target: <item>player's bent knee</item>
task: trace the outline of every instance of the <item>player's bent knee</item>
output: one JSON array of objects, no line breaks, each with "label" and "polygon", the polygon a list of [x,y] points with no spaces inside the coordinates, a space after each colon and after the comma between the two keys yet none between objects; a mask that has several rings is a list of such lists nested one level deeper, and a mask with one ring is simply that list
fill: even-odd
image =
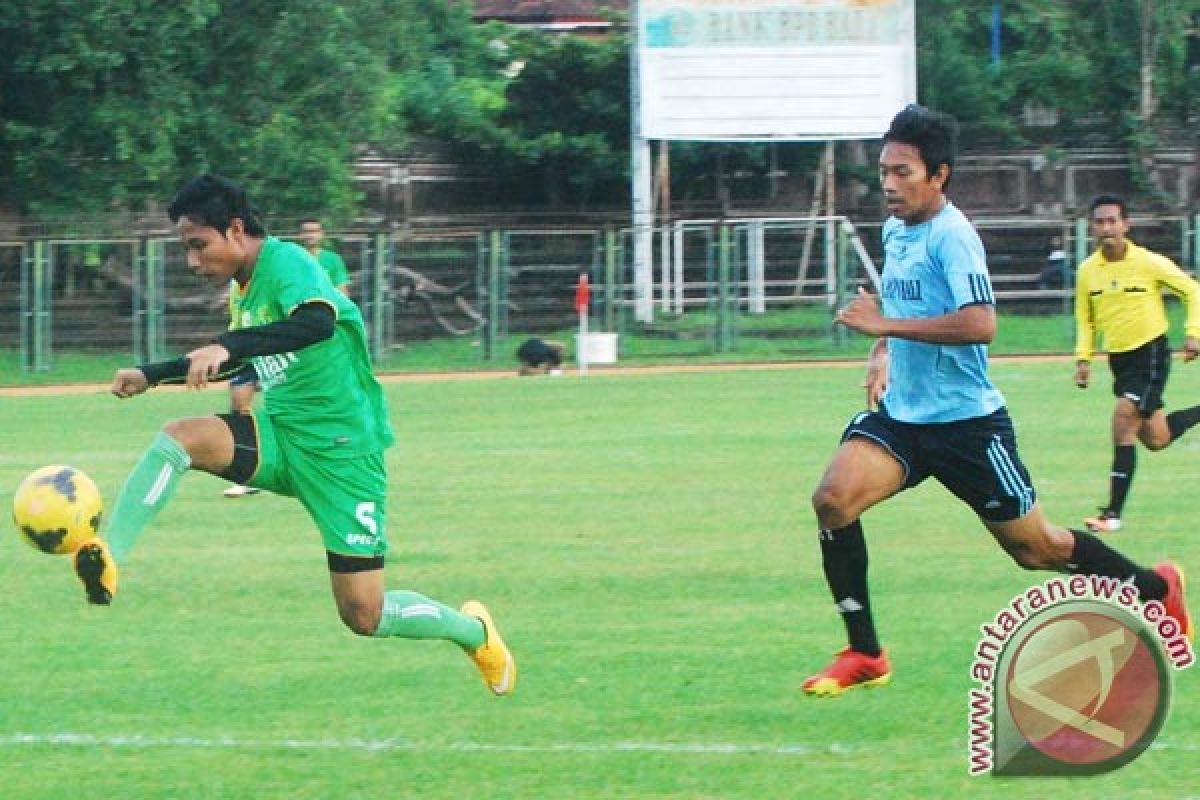
[{"label": "player's bent knee", "polygon": [[852,493],[837,485],[823,483],[813,492],[811,503],[820,525],[827,528],[838,528],[850,523],[859,516],[858,512],[852,508],[854,500]]},{"label": "player's bent knee", "polygon": [[381,610],[377,605],[349,602],[339,602],[338,607],[339,616],[344,625],[357,635],[364,636],[372,636],[378,630],[381,616]]},{"label": "player's bent knee", "polygon": [[170,436],[181,444],[185,446],[192,437],[190,429],[189,421],[185,419],[174,419],[165,423],[162,427],[162,432]]},{"label": "player's bent knee", "polygon": [[1143,445],[1150,451],[1159,451],[1166,448],[1170,444],[1170,440],[1169,436],[1163,437],[1148,436],[1141,439]]},{"label": "player's bent knee", "polygon": [[814,491],[811,497],[812,506],[818,515],[835,511],[843,506],[846,499],[846,493],[833,485],[821,483]]},{"label": "player's bent knee", "polygon": [[1009,553],[1017,565],[1026,570],[1034,571],[1047,569],[1051,566],[1034,551],[1025,549]]},{"label": "player's bent knee", "polygon": [[[162,431],[177,442],[194,457],[202,453],[210,444],[212,430],[208,424],[208,418],[185,418],[171,420],[163,425]],[[212,420],[216,421],[215,416]]]}]

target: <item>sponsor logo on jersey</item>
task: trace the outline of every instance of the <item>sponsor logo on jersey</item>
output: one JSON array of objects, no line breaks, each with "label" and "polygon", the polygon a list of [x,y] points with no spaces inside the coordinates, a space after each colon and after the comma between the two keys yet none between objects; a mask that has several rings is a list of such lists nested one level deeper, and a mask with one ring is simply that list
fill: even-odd
[{"label": "sponsor logo on jersey", "polygon": [[286,381],[288,368],[299,360],[297,355],[293,352],[281,354],[255,357],[253,361],[262,389],[266,391]]},{"label": "sponsor logo on jersey", "polygon": [[884,282],[882,295],[886,299],[902,299],[908,301],[918,301],[922,300],[921,282],[917,279],[889,279]]}]

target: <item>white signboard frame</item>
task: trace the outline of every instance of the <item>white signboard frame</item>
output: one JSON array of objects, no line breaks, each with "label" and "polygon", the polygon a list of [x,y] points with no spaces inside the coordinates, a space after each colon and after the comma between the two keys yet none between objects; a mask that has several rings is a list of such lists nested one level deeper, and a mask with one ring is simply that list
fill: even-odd
[{"label": "white signboard frame", "polygon": [[650,140],[721,141],[826,141],[880,138],[897,111],[916,100],[915,0],[634,0],[634,41],[631,62],[631,141],[634,302],[637,319],[648,323],[654,316],[652,263],[654,203],[651,193]]},{"label": "white signboard frame", "polygon": [[650,140],[714,140],[727,141],[867,139],[881,136],[895,112],[916,99],[914,0],[638,0],[636,16],[641,135]]}]

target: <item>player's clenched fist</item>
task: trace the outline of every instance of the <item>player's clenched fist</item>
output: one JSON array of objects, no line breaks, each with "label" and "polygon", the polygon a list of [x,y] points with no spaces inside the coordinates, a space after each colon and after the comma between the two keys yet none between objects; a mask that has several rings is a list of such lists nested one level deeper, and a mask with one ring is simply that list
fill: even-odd
[{"label": "player's clenched fist", "polygon": [[111,388],[111,393],[118,397],[125,398],[131,397],[146,391],[150,386],[145,374],[138,368],[121,368],[115,374]]},{"label": "player's clenched fist", "polygon": [[886,319],[880,310],[877,297],[863,289],[859,288],[857,296],[843,309],[836,314],[836,321],[858,332],[871,335],[881,335]]}]

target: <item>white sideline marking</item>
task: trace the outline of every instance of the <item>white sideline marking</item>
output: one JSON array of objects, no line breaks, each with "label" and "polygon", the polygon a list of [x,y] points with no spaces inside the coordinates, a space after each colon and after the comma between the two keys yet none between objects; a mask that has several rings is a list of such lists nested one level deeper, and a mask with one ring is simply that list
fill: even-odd
[{"label": "white sideline marking", "polygon": [[757,754],[786,756],[833,755],[848,755],[856,751],[854,747],[836,743],[819,746],[795,744],[644,742],[571,742],[526,745],[471,742],[421,742],[399,739],[302,739],[256,740],[225,736],[214,738],[184,736],[164,737],[135,735],[121,736],[99,736],[91,734],[62,732],[47,734],[17,733],[0,736],[0,748],[27,745],[51,745],[85,747],[136,748],[231,749],[333,750],[451,752],[572,753],[658,753],[688,755],[740,755]]},{"label": "white sideline marking", "polygon": [[[310,750],[384,752],[429,752],[587,754],[654,753],[674,755],[772,755],[776,756],[851,755],[863,749],[855,746],[837,743],[818,746],[801,744],[642,742],[569,742],[531,745],[470,742],[421,742],[399,739],[292,739],[270,740],[240,739],[229,736],[211,738],[186,736],[166,737],[136,735],[116,736],[99,736],[91,734],[62,732],[46,734],[17,733],[0,736],[0,748],[44,745],[78,747],[261,750]],[[1148,749],[1158,751],[1200,752],[1200,744],[1193,742],[1171,742],[1155,741]],[[960,749],[962,744],[955,741],[955,748]]]}]

